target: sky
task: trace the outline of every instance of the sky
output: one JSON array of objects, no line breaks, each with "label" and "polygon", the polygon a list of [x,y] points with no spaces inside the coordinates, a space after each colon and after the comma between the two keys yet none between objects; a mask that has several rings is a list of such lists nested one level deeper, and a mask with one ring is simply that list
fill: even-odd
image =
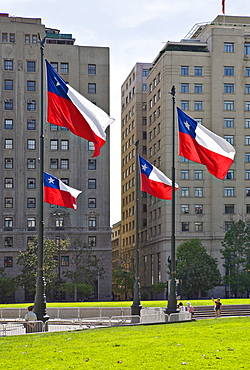
[{"label": "sky", "polygon": [[[92,46],[108,46],[110,50],[110,116],[116,120],[111,127],[111,213],[110,226],[121,219],[121,210],[120,206],[121,190],[120,162],[121,152],[120,144],[121,100],[121,86],[132,69],[137,62],[151,63],[167,41],[179,41],[184,38],[196,23],[209,22],[222,13],[221,0],[177,0],[174,4],[172,0],[74,0],[68,1],[46,0],[7,0],[0,8],[0,13],[7,13],[11,16],[41,18],[46,27],[59,29],[63,33],[71,33],[76,40],[75,45]],[[250,16],[250,0],[225,0],[226,15]]]}]

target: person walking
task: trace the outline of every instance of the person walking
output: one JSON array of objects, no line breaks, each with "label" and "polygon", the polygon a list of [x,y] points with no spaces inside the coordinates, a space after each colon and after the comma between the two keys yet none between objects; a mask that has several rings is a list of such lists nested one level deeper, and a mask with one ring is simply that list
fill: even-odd
[{"label": "person walking", "polygon": [[216,298],[218,299],[216,300],[215,301],[213,297],[212,300],[215,304],[215,309],[216,317],[220,317],[221,315],[222,307],[222,303],[220,302],[220,298]]}]

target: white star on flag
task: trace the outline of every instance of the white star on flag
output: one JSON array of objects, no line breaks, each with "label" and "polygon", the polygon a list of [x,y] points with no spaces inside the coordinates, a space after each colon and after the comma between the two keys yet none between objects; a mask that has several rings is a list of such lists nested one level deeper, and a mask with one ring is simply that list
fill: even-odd
[{"label": "white star on flag", "polygon": [[50,181],[48,182],[54,184],[54,180],[51,176],[48,180]]},{"label": "white star on flag", "polygon": [[145,163],[144,165],[142,165],[143,172],[144,171],[146,171],[147,167]]},{"label": "white star on flag", "polygon": [[190,125],[186,120],[184,123],[185,127],[189,130],[190,129]]}]

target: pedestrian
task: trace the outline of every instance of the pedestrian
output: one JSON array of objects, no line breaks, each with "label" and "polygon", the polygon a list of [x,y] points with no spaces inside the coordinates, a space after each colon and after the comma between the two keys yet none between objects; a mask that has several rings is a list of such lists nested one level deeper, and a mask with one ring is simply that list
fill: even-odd
[{"label": "pedestrian", "polygon": [[191,315],[193,318],[194,312],[194,308],[189,301],[188,303],[187,301],[187,311],[192,314]]},{"label": "pedestrian", "polygon": [[35,313],[33,312],[34,306],[29,306],[28,309],[28,311],[25,316],[25,321],[27,322],[25,326],[26,328],[26,333],[29,333],[34,332],[35,325],[36,325],[35,321],[37,321],[37,317]]},{"label": "pedestrian", "polygon": [[179,311],[180,312],[185,312],[186,311],[185,307],[181,301],[178,305]]},{"label": "pedestrian", "polygon": [[215,304],[215,309],[216,317],[220,317],[222,309],[222,303],[220,302],[220,298],[216,298],[218,299],[216,300],[215,301],[213,297],[212,300]]}]

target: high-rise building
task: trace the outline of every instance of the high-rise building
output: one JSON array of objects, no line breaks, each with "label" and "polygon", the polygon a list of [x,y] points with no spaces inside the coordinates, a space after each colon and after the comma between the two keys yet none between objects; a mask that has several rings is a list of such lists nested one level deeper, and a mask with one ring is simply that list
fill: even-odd
[{"label": "high-rise building", "polygon": [[[39,135],[41,107],[40,80],[41,72],[39,39],[46,36],[44,51],[44,56],[58,72],[63,79],[93,103],[109,113],[109,48],[103,47],[77,46],[71,34],[63,34],[58,29],[48,28],[42,24],[40,19],[12,17],[7,14],[0,14],[1,36],[0,50],[1,60],[1,103],[0,107],[2,122],[0,127],[1,139],[1,180],[0,187],[2,196],[0,202],[1,219],[0,224],[1,235],[0,240],[0,266],[5,268],[5,272],[13,276],[19,272],[20,266],[16,264],[16,257],[19,251],[25,250],[28,242],[38,233],[38,201]],[[97,281],[94,294],[96,299],[103,300],[109,299],[111,294],[111,250],[109,156],[109,132],[107,128],[107,141],[98,157],[92,158],[94,144],[76,136],[66,129],[44,122],[45,145],[44,169],[71,186],[82,191],[77,201],[78,207],[76,211],[44,204],[45,237],[55,240],[66,239],[81,239],[83,243],[91,245],[96,255],[102,259],[105,271],[105,278]],[[65,270],[71,267],[70,250],[60,252],[61,279]],[[18,291],[17,296],[19,300],[24,298],[23,293]],[[44,102],[44,113],[47,106]]]},{"label": "high-rise building", "polygon": [[[147,104],[145,135],[146,159],[171,178],[172,156],[172,97],[169,93],[174,85],[176,88],[176,105],[197,121],[232,144],[236,150],[235,160],[224,180],[219,180],[209,174],[204,166],[187,160],[179,156],[177,152],[178,143],[176,131],[175,145],[176,157],[176,181],[180,187],[176,194],[176,246],[190,238],[199,238],[210,254],[218,259],[221,273],[225,273],[220,251],[225,232],[230,229],[233,222],[242,219],[248,224],[250,220],[250,96],[250,17],[226,16],[217,16],[212,22],[195,25],[186,37],[179,42],[167,42],[154,60],[147,76],[147,100],[144,94],[144,100]],[[147,227],[140,230],[140,274],[141,286],[151,292],[151,285],[168,279],[167,266],[170,255],[171,233],[171,202],[160,200],[147,195],[147,214],[140,212],[140,228],[147,217]],[[129,125],[127,108],[132,102],[129,97],[130,90],[123,86],[122,109],[122,133],[129,131]],[[128,176],[126,183],[134,184],[135,172],[128,174],[126,164],[123,160],[122,165],[123,183]],[[127,137],[122,136],[122,160],[126,151],[130,152],[132,148]],[[122,226],[129,223],[129,214],[123,211],[122,216]],[[142,106],[134,105],[130,109],[136,116],[138,110],[142,111]],[[134,120],[135,132],[134,142],[138,139],[136,128],[142,122]],[[133,247],[135,229],[129,241],[125,245]],[[221,287],[216,289],[223,296],[227,288]],[[121,238],[123,242],[126,231],[123,226]],[[123,184],[123,202],[126,197],[126,189]],[[130,187],[130,194],[136,188]],[[144,155],[142,150],[139,154]]]}]

